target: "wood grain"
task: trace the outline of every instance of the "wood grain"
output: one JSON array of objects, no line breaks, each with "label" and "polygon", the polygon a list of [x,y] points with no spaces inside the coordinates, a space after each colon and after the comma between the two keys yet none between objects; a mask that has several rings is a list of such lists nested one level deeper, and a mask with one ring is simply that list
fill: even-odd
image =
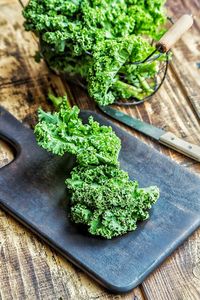
[{"label": "wood grain", "polygon": [[200,235],[200,229],[196,233],[187,240],[168,260],[151,275],[147,278],[143,284],[143,289],[147,299],[172,300],[188,300],[193,299],[197,300],[200,299]]},{"label": "wood grain", "polygon": [[168,0],[169,11],[170,11],[172,16],[177,19],[177,18],[185,13],[193,14],[194,20],[194,26],[183,36],[181,40],[176,46],[173,51],[174,53],[173,66],[172,64],[173,71],[177,78],[180,83],[181,88],[188,102],[192,104],[197,115],[200,119],[200,81],[200,70],[199,66],[200,58],[200,40],[199,36],[200,28],[200,1],[196,0],[190,1],[178,1]]},{"label": "wood grain", "polygon": [[[200,298],[200,231],[198,231],[143,283],[141,287],[126,295],[111,295],[80,271],[57,254],[4,212],[0,211],[0,299],[78,299],[91,300],[98,299],[155,300],[166,299],[191,300]],[[13,0],[0,0],[0,9],[0,103],[28,126],[33,126],[36,120],[36,112],[39,105],[51,109],[50,105],[46,101],[46,97],[50,89],[59,96],[68,93],[71,102],[82,108],[96,109],[95,105],[81,88],[69,84],[65,78],[60,78],[48,70],[44,63],[38,64],[34,62],[33,56],[37,46],[37,41],[33,35],[24,31],[22,25],[23,21],[20,2],[26,4],[26,0],[21,1]],[[164,85],[158,94],[150,101],[141,106],[135,108],[121,109],[125,112],[170,131],[190,142],[200,144],[199,119],[194,107],[199,110],[200,78],[196,62],[200,61],[199,51],[200,47],[200,21],[197,17],[194,28],[184,36],[173,51],[174,56]],[[122,126],[142,140],[198,174],[200,174],[200,165],[184,156],[154,142],[138,133]],[[180,16],[181,13],[191,12],[199,16],[199,0],[185,1],[177,0],[176,2],[169,0],[168,4],[172,15]],[[0,141],[0,166],[4,165],[13,159],[13,155],[3,141]]]}]

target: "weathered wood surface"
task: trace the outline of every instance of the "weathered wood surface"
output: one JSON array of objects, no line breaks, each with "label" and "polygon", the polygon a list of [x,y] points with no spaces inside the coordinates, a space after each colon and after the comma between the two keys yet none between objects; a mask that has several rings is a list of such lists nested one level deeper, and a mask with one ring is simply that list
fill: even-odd
[{"label": "weathered wood surface", "polygon": [[[111,295],[80,271],[57,254],[4,212],[0,210],[0,299],[85,299],[133,299],[141,300],[146,299],[153,300],[178,299],[183,300],[200,299],[200,230],[197,232],[150,276],[144,281],[142,285],[129,294],[123,295]],[[23,21],[20,2],[26,3],[28,1],[8,0],[0,0],[0,103],[28,126],[33,125],[35,121],[37,106],[49,107],[45,99],[49,89],[58,95],[69,93],[71,103],[76,103],[82,108],[96,109],[94,105],[83,90],[75,86],[68,85],[66,81],[50,73],[44,63],[36,64],[33,59],[33,55],[37,47],[37,41],[31,33],[24,32],[22,25]],[[200,69],[197,68],[197,64],[200,60],[200,4],[198,0],[186,1],[177,0],[176,2],[169,0],[168,4],[173,16],[186,12],[192,12],[196,17],[195,26],[183,37],[174,50],[174,57],[165,84],[157,95],[149,102],[137,107],[123,110],[132,115],[171,131],[193,143],[200,144],[199,119],[194,107],[198,108],[200,113]],[[182,155],[168,149],[135,132],[130,130],[133,134],[186,167],[200,175],[200,165]],[[14,157],[2,140],[0,146],[0,167],[6,164]]]}]

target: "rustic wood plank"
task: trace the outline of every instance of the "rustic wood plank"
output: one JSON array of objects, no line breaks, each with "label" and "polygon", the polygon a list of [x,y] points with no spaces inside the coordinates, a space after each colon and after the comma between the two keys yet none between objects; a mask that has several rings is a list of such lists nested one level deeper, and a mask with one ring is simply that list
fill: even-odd
[{"label": "rustic wood plank", "polygon": [[[6,1],[1,3],[0,20],[1,31],[0,32],[0,54],[1,58],[0,63],[0,87],[5,85],[12,84],[15,82],[19,84],[24,84],[31,79],[35,78],[38,73],[47,74],[48,70],[45,66],[45,64],[39,64],[35,63],[33,57],[38,45],[37,40],[32,33],[30,39],[30,33],[21,30],[23,22],[24,21],[20,10],[19,3],[15,1],[11,0],[8,5]],[[12,14],[10,8],[12,5]],[[26,41],[21,43],[20,41]],[[29,73],[31,69],[31,74]]]},{"label": "rustic wood plank", "polygon": [[[51,249],[36,238],[5,213],[0,212],[0,298],[5,299],[56,299],[60,297],[64,299],[127,299],[144,299],[141,289],[135,289],[132,293],[122,296],[115,296],[106,292],[85,275],[55,253]],[[34,125],[37,106],[41,105],[45,108],[49,107],[45,100],[49,88],[56,94],[64,94],[68,92],[71,102],[77,104],[82,108],[95,109],[95,105],[90,100],[85,92],[78,87],[69,85],[65,79],[61,79],[48,71],[44,63],[36,64],[33,59],[34,52],[37,47],[37,42],[33,36],[22,29],[22,18],[17,0],[1,1],[0,6],[0,24],[1,28],[0,47],[1,60],[0,65],[0,86],[1,90],[0,99],[1,103],[19,119],[29,125]],[[199,122],[190,103],[195,98],[192,93],[191,82],[184,88],[184,82],[180,80],[181,70],[179,64],[184,60],[182,52],[186,44],[193,39],[193,33],[187,33],[187,39],[183,38],[174,51],[173,63],[163,87],[157,95],[149,102],[135,108],[123,109],[125,112],[173,132],[191,142],[200,143],[199,128]],[[198,231],[168,260],[143,283],[143,290],[146,299],[198,299],[199,293],[199,245],[200,237]],[[198,164],[180,154],[161,146],[147,138],[135,132],[130,130],[136,136],[165,154],[194,171],[200,174],[200,168]],[[183,3],[187,1],[177,1],[175,6],[170,0],[169,4],[174,6],[174,13],[178,12]],[[188,50],[187,55],[193,62],[193,52],[195,48],[193,43],[192,48]],[[187,60],[184,64],[184,70],[191,70],[191,65]],[[198,10],[198,1],[192,0],[194,12]],[[195,81],[194,85],[196,92],[197,73],[193,73]],[[199,41],[196,33],[194,43]]]},{"label": "rustic wood plank", "polygon": [[198,0],[188,1],[178,1],[168,0],[168,6],[172,16],[176,19],[185,13],[191,13],[194,17],[194,24],[190,31],[186,33],[183,37],[180,42],[177,43],[173,50],[174,54],[173,63],[173,69],[174,73],[178,76],[178,79],[182,85],[182,89],[188,101],[192,104],[197,115],[200,119],[200,69],[199,65],[200,61],[200,41],[199,37],[200,27],[200,3]]},{"label": "rustic wood plank", "polygon": [[143,284],[143,288],[146,295],[147,299],[172,300],[180,299],[183,300],[193,299],[197,300],[200,299],[200,244],[200,230],[197,230],[185,243],[167,260],[151,275],[147,278]]}]

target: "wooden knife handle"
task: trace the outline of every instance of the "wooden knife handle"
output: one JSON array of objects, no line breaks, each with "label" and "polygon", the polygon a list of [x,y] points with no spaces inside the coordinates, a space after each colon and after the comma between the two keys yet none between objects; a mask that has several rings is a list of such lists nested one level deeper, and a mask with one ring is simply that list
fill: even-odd
[{"label": "wooden knife handle", "polygon": [[185,14],[180,18],[178,20],[162,37],[158,43],[157,42],[156,47],[160,53],[165,53],[171,49],[173,45],[177,42],[186,31],[188,31],[193,24],[193,19],[192,15],[189,15]]},{"label": "wooden knife handle", "polygon": [[200,162],[200,147],[196,145],[189,143],[177,137],[173,133],[169,132],[167,132],[160,137],[159,141],[160,143],[169,147],[199,162]]}]

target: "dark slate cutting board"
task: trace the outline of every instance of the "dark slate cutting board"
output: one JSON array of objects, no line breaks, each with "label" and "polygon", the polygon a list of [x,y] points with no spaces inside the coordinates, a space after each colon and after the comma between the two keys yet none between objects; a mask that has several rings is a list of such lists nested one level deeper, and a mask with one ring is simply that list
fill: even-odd
[{"label": "dark slate cutting board", "polygon": [[127,292],[142,282],[147,275],[152,271],[179,245],[200,225],[200,177],[194,175],[143,143],[101,116],[91,112],[82,112],[81,115],[85,122],[90,114],[102,124],[111,125],[122,140],[122,150],[120,156],[121,165],[124,170],[128,171],[131,179],[137,178],[141,186],[156,185],[160,187],[161,194],[160,198],[151,211],[151,216],[149,220],[139,224],[136,231],[112,240],[105,240],[87,235],[77,229],[67,218],[67,192],[63,181],[68,175],[74,163],[73,157],[67,155],[61,158],[51,155],[37,146],[32,131],[26,128],[11,115],[0,107],[0,136],[11,143],[16,151],[16,159],[8,165],[0,169],[0,205],[7,211],[72,262],[85,271],[96,280],[109,289],[116,292]]}]

